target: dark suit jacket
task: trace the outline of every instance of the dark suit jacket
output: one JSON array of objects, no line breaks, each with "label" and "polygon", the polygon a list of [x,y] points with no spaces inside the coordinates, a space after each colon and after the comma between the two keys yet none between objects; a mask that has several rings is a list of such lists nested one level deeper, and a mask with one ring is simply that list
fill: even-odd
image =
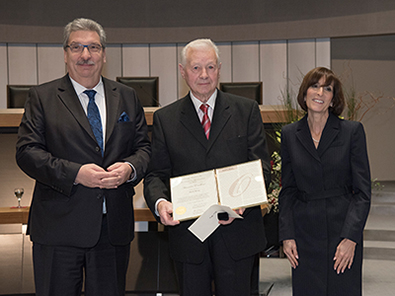
[{"label": "dark suit jacket", "polygon": [[[360,272],[362,260],[362,235],[370,207],[371,187],[371,182],[365,135],[362,124],[358,122],[342,120],[330,113],[317,150],[314,145],[307,122],[307,116],[295,123],[284,127],[282,131],[281,151],[282,161],[282,183],[283,187],[280,193],[280,240],[295,239],[297,244],[300,261],[293,277],[294,287],[294,292],[299,291],[300,295],[326,295],[327,287],[339,287],[343,290],[350,286],[352,292],[340,295],[354,295],[360,281]],[[347,238],[357,243],[356,253],[351,271],[346,271],[347,276],[337,276],[333,269],[333,257],[336,251],[336,247],[343,238]],[[311,283],[307,286],[303,279],[309,278]],[[351,282],[355,282],[357,286],[352,287]],[[339,282],[331,282],[332,278]]]},{"label": "dark suit jacket", "polygon": [[[144,114],[134,90],[116,82],[103,78],[107,113],[106,140],[104,156],[102,156],[86,115],[67,74],[63,78],[31,88],[18,134],[16,160],[21,169],[36,181],[29,218],[28,230],[33,241],[43,244],[88,247],[94,246],[99,238],[101,228],[103,195],[106,201],[110,240],[113,244],[122,245],[129,243],[134,238],[134,222],[132,198],[134,194],[134,187],[144,176],[150,158],[150,146]],[[93,163],[105,168],[116,162],[129,162],[136,168],[138,179],[132,182],[126,183],[113,190],[92,189],[81,185],[73,185],[80,167],[84,164]],[[124,111],[131,120],[127,121],[118,120]]]},{"label": "dark suit jacket", "polygon": [[[269,155],[262,121],[257,103],[252,100],[236,96],[218,91],[211,127],[209,140],[207,140],[195,109],[189,95],[168,106],[161,108],[154,115],[152,146],[153,151],[148,173],[144,182],[144,196],[153,213],[156,200],[162,197],[170,201],[169,186],[169,178],[258,159],[262,159],[266,182],[270,182]],[[237,260],[255,254],[264,249],[266,243],[260,207],[246,209],[243,220],[236,220],[228,226],[220,226],[216,231],[221,233],[232,257]],[[187,221],[173,227],[169,227],[170,251],[173,259],[184,262],[200,263],[203,259],[206,240],[203,244],[187,229],[194,221]]]}]

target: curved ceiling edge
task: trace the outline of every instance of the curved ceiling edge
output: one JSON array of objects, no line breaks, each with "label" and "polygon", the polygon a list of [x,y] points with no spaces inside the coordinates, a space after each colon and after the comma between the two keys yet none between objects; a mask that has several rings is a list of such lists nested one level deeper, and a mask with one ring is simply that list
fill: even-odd
[{"label": "curved ceiling edge", "polygon": [[[395,11],[388,11],[362,15],[287,22],[266,23],[241,25],[221,26],[180,27],[176,28],[107,28],[108,43],[184,43],[196,38],[205,37],[212,38],[215,42],[246,41],[297,39],[346,37],[353,36],[376,35],[391,34],[395,33]],[[57,27],[43,27],[8,25],[0,25],[0,43],[62,43],[63,28]]]}]

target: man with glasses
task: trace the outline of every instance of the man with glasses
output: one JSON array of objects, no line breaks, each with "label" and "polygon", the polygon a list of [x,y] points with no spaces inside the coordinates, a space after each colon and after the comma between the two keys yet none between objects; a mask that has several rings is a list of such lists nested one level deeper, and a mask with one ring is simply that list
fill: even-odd
[{"label": "man with glasses", "polygon": [[151,153],[144,112],[133,89],[102,77],[101,72],[106,59],[105,45],[106,39],[105,33],[99,24],[89,19],[76,19],[66,26],[64,32],[64,57],[68,73],[65,77],[31,88],[18,134],[16,160],[21,169],[36,181],[29,217],[28,232],[33,242],[33,257],[36,291],[36,295],[59,296],[81,295],[84,278],[85,295],[125,295],[125,278],[129,259],[130,243],[134,236],[134,222],[132,198],[134,194],[134,187],[144,176]]}]

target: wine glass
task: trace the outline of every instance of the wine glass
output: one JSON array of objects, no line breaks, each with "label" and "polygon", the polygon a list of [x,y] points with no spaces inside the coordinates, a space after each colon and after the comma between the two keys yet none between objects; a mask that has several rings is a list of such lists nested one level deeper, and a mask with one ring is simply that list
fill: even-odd
[{"label": "wine glass", "polygon": [[14,191],[14,193],[16,197],[18,200],[18,204],[17,208],[21,208],[20,202],[21,202],[22,195],[24,194],[24,188],[15,188]]}]

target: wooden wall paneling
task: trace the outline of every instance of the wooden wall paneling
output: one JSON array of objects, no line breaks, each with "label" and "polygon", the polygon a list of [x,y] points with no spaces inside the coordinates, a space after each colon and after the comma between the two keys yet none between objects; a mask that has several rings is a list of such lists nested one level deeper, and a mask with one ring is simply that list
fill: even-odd
[{"label": "wooden wall paneling", "polygon": [[130,44],[124,44],[122,47],[122,76],[127,77],[131,77],[150,76],[150,63],[149,56],[150,48],[148,44],[138,44],[134,45]]},{"label": "wooden wall paneling", "polygon": [[259,70],[259,42],[234,42],[232,45],[232,70],[233,82],[253,82],[260,81]]},{"label": "wooden wall paneling", "polygon": [[18,84],[33,85],[38,84],[37,69],[37,49],[36,44],[8,44],[8,59],[9,66],[8,73],[9,79],[8,84]]},{"label": "wooden wall paneling", "polygon": [[296,98],[299,88],[301,82],[305,74],[309,71],[315,67],[316,60],[315,55],[315,39],[309,39],[307,40],[289,40],[288,43],[287,56],[288,54],[288,79],[289,77],[288,85],[288,89]]},{"label": "wooden wall paneling", "polygon": [[264,41],[260,43],[260,75],[263,86],[263,96],[262,101],[263,105],[282,105],[283,101],[282,92],[286,90],[287,84],[287,40],[281,41]]},{"label": "wooden wall paneling", "polygon": [[218,43],[217,46],[219,50],[220,54],[221,67],[220,74],[220,82],[232,82],[232,45],[229,41],[229,43]]},{"label": "wooden wall paneling", "polygon": [[37,53],[38,61],[37,59],[38,75],[38,84],[45,83],[64,76],[66,72],[66,68],[64,60],[64,52],[62,44],[38,44],[37,49]]},{"label": "wooden wall paneling", "polygon": [[330,48],[331,48],[330,42],[330,38],[324,38],[320,39],[316,39],[316,67],[322,67],[331,68],[331,52]]},{"label": "wooden wall paneling", "polygon": [[102,75],[107,78],[113,80],[115,80],[117,76],[122,76],[122,54],[121,45],[119,44],[111,44],[107,46],[105,50],[106,52],[106,63],[105,63],[102,71]]},{"label": "wooden wall paneling", "polygon": [[5,109],[7,106],[7,90],[6,86],[8,83],[7,71],[8,67],[7,58],[7,48],[6,44],[2,43],[4,44],[0,44],[0,95],[0,109]]}]

